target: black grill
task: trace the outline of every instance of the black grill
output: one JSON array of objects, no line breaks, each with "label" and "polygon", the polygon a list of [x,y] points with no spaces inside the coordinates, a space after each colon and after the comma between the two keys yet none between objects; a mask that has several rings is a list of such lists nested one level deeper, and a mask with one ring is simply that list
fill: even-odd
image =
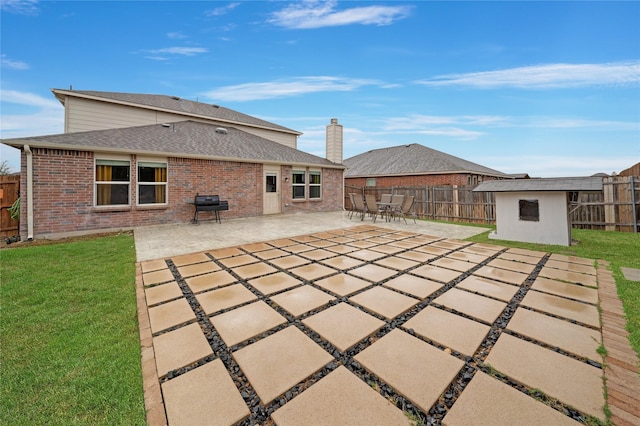
[{"label": "black grill", "polygon": [[210,211],[214,212],[214,218],[216,222],[221,223],[220,216],[220,211],[229,210],[228,201],[220,200],[219,195],[200,195],[196,194],[193,204],[195,209],[194,216],[192,223],[197,224],[199,223],[199,212],[204,211]]}]

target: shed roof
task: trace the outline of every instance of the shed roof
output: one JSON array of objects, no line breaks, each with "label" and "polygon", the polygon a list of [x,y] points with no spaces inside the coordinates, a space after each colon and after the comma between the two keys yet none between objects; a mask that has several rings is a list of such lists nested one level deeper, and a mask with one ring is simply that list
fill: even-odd
[{"label": "shed roof", "polygon": [[233,110],[215,104],[193,101],[175,96],[152,94],[143,94],[97,91],[69,90],[52,88],[52,92],[63,105],[67,96],[71,96],[122,104],[181,114],[187,116],[199,117],[236,124],[241,124],[280,131],[301,136],[300,132]]},{"label": "shed roof", "polygon": [[424,146],[416,143],[412,144],[372,150],[346,159],[343,163],[349,168],[345,173],[345,177],[365,177],[409,175],[455,173],[472,173],[493,176],[508,177],[501,172]]},{"label": "shed roof", "polygon": [[485,181],[472,190],[475,192],[527,192],[536,191],[540,192],[547,191],[571,191],[594,192],[601,191],[603,187],[602,177],[566,177],[564,178],[537,178],[525,179],[507,180]]},{"label": "shed roof", "polygon": [[15,147],[21,147],[28,144],[33,147],[80,150],[104,152],[145,154],[177,157],[211,159],[246,162],[317,166],[333,168],[344,168],[344,166],[333,163],[325,159],[243,131],[233,127],[222,127],[211,124],[187,120],[180,122],[81,132],[1,140],[3,144]]}]

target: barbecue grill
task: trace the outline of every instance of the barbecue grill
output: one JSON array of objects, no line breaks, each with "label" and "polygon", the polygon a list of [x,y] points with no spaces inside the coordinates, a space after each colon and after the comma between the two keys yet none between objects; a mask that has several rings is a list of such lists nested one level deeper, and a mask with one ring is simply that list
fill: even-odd
[{"label": "barbecue grill", "polygon": [[193,204],[195,209],[193,218],[192,223],[197,224],[199,223],[199,212],[204,211],[209,211],[214,212],[214,218],[216,222],[221,223],[220,215],[220,211],[229,210],[228,201],[220,200],[219,195],[202,195],[196,194]]}]

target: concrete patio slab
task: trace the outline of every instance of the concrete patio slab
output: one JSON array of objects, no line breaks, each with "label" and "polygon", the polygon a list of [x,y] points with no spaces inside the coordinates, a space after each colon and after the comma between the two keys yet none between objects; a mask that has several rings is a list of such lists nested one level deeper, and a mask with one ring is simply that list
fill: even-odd
[{"label": "concrete patio slab", "polygon": [[185,425],[208,424],[230,425],[236,423],[249,416],[250,412],[233,382],[221,360],[217,359],[196,369],[190,371],[172,380],[162,384],[162,391],[164,397],[168,422],[172,425]]},{"label": "concrete patio slab", "polygon": [[209,260],[209,261],[201,263],[192,264],[184,266],[178,267],[178,271],[182,277],[187,277],[194,276],[217,271],[221,269],[217,264]]},{"label": "concrete patio slab", "polygon": [[277,269],[269,265],[262,263],[257,263],[236,267],[231,270],[240,277],[244,279],[249,279],[277,272]]},{"label": "concrete patio slab", "polygon": [[152,272],[144,273],[142,275],[143,282],[145,286],[167,282],[175,280],[174,279],[173,273],[167,268],[164,269],[158,270]]},{"label": "concrete patio slab", "polygon": [[624,276],[627,280],[634,281],[640,281],[640,269],[634,268],[621,267],[621,270]]},{"label": "concrete patio slab", "polygon": [[605,415],[602,409],[605,403],[602,388],[602,370],[509,335],[502,334],[486,359],[486,363],[502,373],[528,386],[542,390],[546,394],[599,419],[604,421]]},{"label": "concrete patio slab", "polygon": [[359,259],[363,261],[374,261],[382,258],[387,255],[378,251],[364,249],[349,253],[348,255],[355,258]]},{"label": "concrete patio slab", "polygon": [[451,251],[450,249],[441,248],[433,245],[433,242],[432,244],[416,247],[415,250],[421,252],[434,255],[437,256],[442,256],[452,252]]},{"label": "concrete patio slab", "polygon": [[206,314],[210,314],[257,299],[257,296],[241,284],[234,284],[229,286],[202,293],[196,295],[196,298]]},{"label": "concrete patio slab", "polygon": [[277,272],[277,273],[250,280],[247,282],[263,294],[268,295],[300,285],[302,281],[291,276],[283,272]]},{"label": "concrete patio slab", "polygon": [[591,275],[596,275],[596,268],[592,265],[587,265],[574,263],[565,261],[550,259],[546,262],[545,267],[548,267],[567,271]]},{"label": "concrete patio slab", "polygon": [[383,285],[386,287],[398,290],[412,295],[420,299],[424,299],[441,288],[442,288],[442,284],[434,281],[410,275],[403,275],[388,281]]},{"label": "concrete patio slab", "polygon": [[166,261],[163,259],[158,259],[154,260],[151,260],[143,262],[141,262],[141,269],[143,274],[146,273],[162,269],[166,269],[167,267]]},{"label": "concrete patio slab", "polygon": [[541,257],[524,255],[506,251],[506,252],[499,254],[497,258],[502,259],[525,263],[536,265],[541,259]]},{"label": "concrete patio slab", "polygon": [[545,252],[529,250],[528,249],[516,248],[509,248],[507,251],[510,253],[518,254],[533,257],[537,257],[538,259],[542,259],[546,254]]},{"label": "concrete patio slab", "polygon": [[166,375],[169,371],[174,370],[187,365],[207,356],[213,353],[198,324],[191,324],[152,338],[158,375],[162,376]]},{"label": "concrete patio slab", "polygon": [[587,265],[592,266],[594,265],[594,259],[580,258],[581,257],[563,255],[554,253],[550,255],[549,260],[557,260],[571,263]]},{"label": "concrete patio slab", "polygon": [[506,282],[511,284],[520,285],[528,278],[528,274],[487,266],[484,266],[474,272],[475,275],[482,276],[491,279]]},{"label": "concrete patio slab", "polygon": [[336,273],[335,269],[329,267],[314,263],[311,264],[291,269],[290,268],[290,272],[306,280],[312,281],[332,274]]},{"label": "concrete patio slab", "polygon": [[444,346],[469,356],[474,354],[490,330],[490,327],[474,321],[432,306],[428,306],[404,324],[404,329],[412,329],[419,335],[434,341]]},{"label": "concrete patio slab", "polygon": [[596,277],[592,275],[584,274],[580,273],[561,270],[545,266],[540,272],[539,275],[543,277],[579,284],[592,287],[597,287]]},{"label": "concrete patio slab", "polygon": [[450,269],[461,272],[466,272],[471,269],[477,266],[477,263],[474,263],[461,260],[454,259],[452,258],[444,257],[433,261],[431,264],[432,265],[445,268]]},{"label": "concrete patio slab", "polygon": [[370,425],[407,425],[411,424],[402,411],[398,409],[369,386],[351,373],[342,365],[308,389],[294,400],[274,412],[272,417],[277,425],[301,425],[314,426],[337,425],[351,426]]},{"label": "concrete patio slab", "polygon": [[183,295],[182,291],[178,285],[175,281],[172,282],[151,287],[145,289],[145,293],[148,307],[150,306],[173,299],[180,297]]},{"label": "concrete patio slab", "polygon": [[574,299],[593,304],[598,304],[598,290],[594,288],[582,286],[575,284],[567,283],[538,276],[531,287],[536,290],[568,298]]},{"label": "concrete patio slab", "polygon": [[502,259],[497,258],[493,260],[487,264],[487,266],[509,270],[509,271],[520,272],[528,275],[535,269],[535,265],[528,263],[519,262],[510,260]]},{"label": "concrete patio slab", "polygon": [[458,284],[456,288],[462,288],[477,293],[488,296],[508,302],[513,298],[520,288],[510,284],[501,283],[493,280],[473,275],[471,275]]},{"label": "concrete patio slab", "polygon": [[362,265],[364,261],[356,259],[346,256],[337,256],[333,255],[336,256],[329,259],[322,260],[321,263],[332,267],[342,271],[356,267]]},{"label": "concrete patio slab", "polygon": [[316,281],[315,284],[331,292],[340,296],[346,296],[371,285],[372,283],[350,275],[341,273],[336,275]]},{"label": "concrete patio slab", "polygon": [[225,248],[211,251],[207,254],[209,254],[212,256],[217,259],[221,259],[234,256],[244,255],[246,253],[245,252],[239,249],[234,247],[229,247],[231,248]]},{"label": "concrete patio slab", "polygon": [[436,303],[478,319],[485,321],[492,324],[502,312],[507,304],[489,298],[453,288],[434,300],[434,303]]},{"label": "concrete patio slab", "polygon": [[364,338],[369,336],[386,324],[385,322],[365,313],[358,309],[346,303],[340,303],[332,307],[309,317],[302,321],[307,326],[315,331],[335,346],[339,350],[343,352]]},{"label": "concrete patio slab", "polygon": [[[510,425],[515,423],[545,425],[570,426],[576,426],[580,424],[566,416],[482,372],[478,372],[467,386],[464,392],[443,419],[443,425],[454,426]],[[532,419],[523,423],[522,423],[523,419]]]},{"label": "concrete patio slab", "polygon": [[439,256],[435,254],[426,253],[416,250],[413,250],[397,254],[397,257],[405,258],[407,259],[416,261],[421,263],[430,261],[430,260],[434,259]]},{"label": "concrete patio slab", "polygon": [[289,253],[283,250],[275,248],[271,249],[253,253],[253,255],[259,258],[264,260],[268,260],[277,258],[287,256]]},{"label": "concrete patio slab", "polygon": [[283,269],[289,269],[294,267],[304,265],[312,262],[308,259],[306,259],[299,256],[293,255],[289,255],[291,256],[287,256],[275,259],[270,260],[270,264],[271,263]]},{"label": "concrete patio slab", "polygon": [[308,337],[294,326],[289,327],[233,353],[233,356],[263,403],[268,403],[333,360],[333,357],[318,346]]},{"label": "concrete patio slab", "polygon": [[366,369],[374,373],[421,409],[427,411],[442,393],[457,374],[464,364],[464,362],[396,328],[353,358],[361,363]]},{"label": "concrete patio slab", "polygon": [[551,295],[532,290],[527,293],[521,304],[535,309],[562,317],[595,327],[599,327],[600,323],[598,311],[596,306],[563,298],[558,296]]},{"label": "concrete patio slab", "polygon": [[602,357],[597,351],[601,343],[601,336],[599,331],[585,327],[552,317],[519,307],[507,325],[507,328],[527,337],[538,340],[552,346],[558,347],[567,352],[599,362],[602,362]]},{"label": "concrete patio slab", "polygon": [[371,281],[375,283],[378,282],[383,281],[397,274],[398,271],[387,268],[373,264],[367,264],[356,268],[349,271],[349,274]]},{"label": "concrete patio slab", "polygon": [[242,254],[240,255],[231,257],[227,257],[219,260],[223,265],[230,268],[254,263],[258,262],[260,259],[250,255],[246,254]]},{"label": "concrete patio slab", "polygon": [[406,296],[383,287],[377,286],[351,297],[350,300],[372,311],[389,319],[394,317],[408,310],[419,302],[419,300]]},{"label": "concrete patio slab", "polygon": [[296,317],[326,304],[332,300],[334,300],[334,297],[322,291],[310,286],[303,286],[284,292],[272,297],[271,300]]},{"label": "concrete patio slab", "polygon": [[184,266],[202,262],[209,262],[210,258],[204,253],[193,253],[195,254],[190,254],[178,256],[174,257],[171,259],[176,267]]},{"label": "concrete patio slab", "polygon": [[449,258],[473,263],[478,264],[486,260],[491,256],[465,252],[461,251],[458,251],[447,254],[446,258]]},{"label": "concrete patio slab", "polygon": [[180,299],[149,308],[149,316],[152,333],[156,333],[179,324],[195,319],[195,315],[186,299],[182,298]]},{"label": "concrete patio slab", "polygon": [[460,272],[439,267],[428,264],[419,267],[412,270],[411,273],[422,277],[445,283],[447,283],[459,277],[461,274]]},{"label": "concrete patio slab", "polygon": [[317,249],[315,250],[309,251],[301,253],[300,256],[311,260],[318,261],[332,257],[336,254],[332,252],[327,250],[321,249]]},{"label": "concrete patio slab", "polygon": [[286,319],[271,308],[264,301],[257,301],[248,305],[211,317],[210,321],[218,332],[225,343],[230,347],[253,337],[279,325],[286,323]]},{"label": "concrete patio slab", "polygon": [[211,289],[230,284],[236,281],[236,278],[234,277],[226,271],[219,271],[185,279],[186,284],[190,287],[193,292],[195,293]]}]

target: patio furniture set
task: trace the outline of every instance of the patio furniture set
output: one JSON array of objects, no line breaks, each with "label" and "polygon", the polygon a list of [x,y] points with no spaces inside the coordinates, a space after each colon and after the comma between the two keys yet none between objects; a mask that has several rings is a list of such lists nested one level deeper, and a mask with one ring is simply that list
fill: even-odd
[{"label": "patio furniture set", "polygon": [[362,222],[367,214],[373,218],[374,224],[378,215],[379,215],[387,221],[395,220],[399,216],[407,223],[406,216],[410,214],[415,223],[415,214],[412,210],[414,202],[414,196],[407,196],[400,194],[382,194],[380,201],[376,199],[375,195],[369,194],[362,195],[355,193],[349,193],[352,209],[349,217],[351,218],[356,211],[359,214]]}]

